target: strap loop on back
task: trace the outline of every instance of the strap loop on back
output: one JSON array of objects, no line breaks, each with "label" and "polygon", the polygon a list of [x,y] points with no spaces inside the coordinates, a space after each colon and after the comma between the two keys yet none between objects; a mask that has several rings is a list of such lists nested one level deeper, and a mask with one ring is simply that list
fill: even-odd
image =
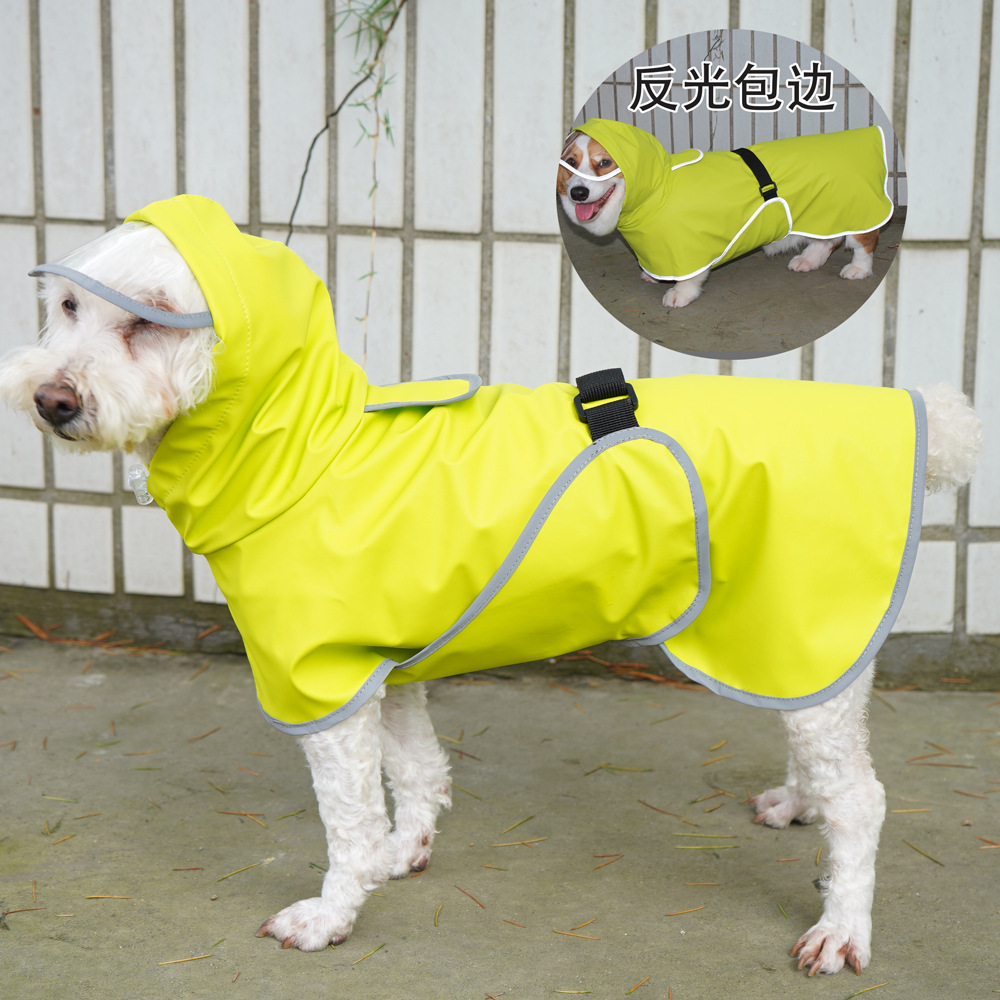
[{"label": "strap loop on back", "polygon": [[[573,400],[579,419],[586,424],[594,441],[615,431],[639,426],[634,412],[639,404],[633,386],[625,380],[621,368],[614,368],[599,371],[580,376],[575,380],[579,391]],[[599,405],[585,407],[584,403],[599,403]]]},{"label": "strap loop on back", "polygon": [[746,148],[739,148],[732,151],[741,157],[758,182],[760,194],[765,201],[778,197],[777,187],[759,158],[753,152]]}]

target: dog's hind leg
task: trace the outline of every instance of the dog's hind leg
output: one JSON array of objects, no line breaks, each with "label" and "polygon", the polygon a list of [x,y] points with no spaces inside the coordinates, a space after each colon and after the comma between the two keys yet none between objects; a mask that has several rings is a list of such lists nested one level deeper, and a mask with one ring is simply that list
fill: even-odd
[{"label": "dog's hind leg", "polygon": [[412,871],[422,871],[429,862],[439,811],[451,805],[448,760],[439,743],[426,707],[426,693],[423,683],[388,684],[381,714],[383,765],[394,800],[394,829],[391,838],[396,851],[391,876],[399,879]]},{"label": "dog's hind leg", "polygon": [[300,900],[266,920],[257,933],[259,937],[270,935],[281,941],[283,946],[312,952],[347,939],[368,892],[384,882],[390,875],[392,860],[388,818],[381,778],[380,704],[383,694],[382,689],[348,718],[326,730],[299,738],[310,765],[320,814],[326,830],[329,866],[323,881],[321,896]]},{"label": "dog's hind leg", "polygon": [[885,791],[876,778],[868,752],[866,711],[874,667],[870,666],[848,688],[816,707],[781,713],[797,770],[795,795],[801,795],[807,810],[816,807],[823,822],[822,831],[829,843],[828,873],[817,883],[825,898],[822,918],[800,938],[791,952],[799,958],[799,968],[808,967],[810,974],[838,972],[846,963],[859,973],[870,960],[871,910],[874,888],[874,862],[885,809]]}]

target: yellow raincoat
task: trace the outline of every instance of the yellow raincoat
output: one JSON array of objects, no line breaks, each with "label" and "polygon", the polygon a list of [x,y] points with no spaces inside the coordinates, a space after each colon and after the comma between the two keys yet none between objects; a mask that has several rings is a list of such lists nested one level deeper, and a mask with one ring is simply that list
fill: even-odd
[{"label": "yellow raincoat", "polygon": [[883,134],[877,126],[819,135],[800,136],[749,145],[776,184],[778,197],[765,202],[752,172],[736,153],[727,151],[667,153],[656,137],[635,126],[606,119],[591,119],[577,129],[602,144],[621,169],[625,182],[625,197],[618,227],[645,271],[655,278],[681,280],[791,234],[825,239],[879,229],[891,216],[894,208],[886,191],[887,171]]},{"label": "yellow raincoat", "polygon": [[287,247],[240,233],[218,204],[183,196],[149,206],[131,217],[160,227],[185,257],[203,289],[220,339],[215,382],[207,401],[172,423],[151,461],[148,488],[194,552],[205,553],[245,641],[263,713],[280,730],[299,734],[327,728],[355,710],[381,682],[400,683],[551,656],[607,639],[663,644],[677,665],[715,689],[750,703],[794,707],[829,698],[868,663],[899,611],[919,535],[924,453],[921,400],[904,391],[706,376],[634,381],[640,426],[592,440],[575,412],[571,385],[479,387],[473,375],[378,388],[338,349],[329,295],[322,282]]}]

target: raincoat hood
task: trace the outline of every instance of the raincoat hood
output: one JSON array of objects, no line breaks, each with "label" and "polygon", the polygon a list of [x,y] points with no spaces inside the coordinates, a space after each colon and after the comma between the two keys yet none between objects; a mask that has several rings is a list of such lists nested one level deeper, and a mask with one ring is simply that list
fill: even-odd
[{"label": "raincoat hood", "polygon": [[473,375],[377,387],[337,347],[329,296],[321,281],[285,246],[242,235],[214,202],[181,196],[131,216],[160,227],[188,262],[207,299],[221,343],[214,386],[207,400],[172,424],[151,460],[148,488],[192,549],[205,554],[244,639],[262,712],[275,727],[296,735],[325,729],[354,712],[383,683],[418,681],[557,655],[607,640],[661,645],[679,669],[723,694],[751,704],[794,709],[830,698],[868,664],[897,616],[917,550],[926,451],[922,401],[902,390],[714,376],[634,380],[638,424],[591,439],[569,384],[481,386]]},{"label": "raincoat hood", "polygon": [[202,197],[184,195],[151,204],[127,219],[156,225],[179,250],[203,289],[220,343],[215,353],[216,374],[209,398],[171,425],[151,461],[148,489],[164,508],[192,551],[206,554],[233,543],[296,504],[326,469],[359,420],[368,386],[364,371],[338,349],[329,293],[321,280],[285,245],[241,233],[219,204]]},{"label": "raincoat hood", "polygon": [[681,280],[793,233],[822,239],[875,230],[890,219],[894,207],[888,195],[884,137],[878,127],[788,138],[747,146],[761,161],[776,184],[778,197],[765,202],[752,172],[736,153],[727,151],[667,153],[656,137],[635,126],[607,119],[590,119],[576,130],[598,141],[616,161],[625,179],[625,194],[618,228],[635,253],[642,268],[656,278]]}]

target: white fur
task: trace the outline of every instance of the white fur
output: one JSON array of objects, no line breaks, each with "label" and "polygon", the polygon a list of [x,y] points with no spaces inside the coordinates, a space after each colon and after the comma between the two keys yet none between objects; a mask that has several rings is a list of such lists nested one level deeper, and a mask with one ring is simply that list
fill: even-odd
[{"label": "white fur", "polygon": [[928,416],[928,449],[926,483],[928,491],[935,492],[966,484],[970,481],[978,464],[982,440],[981,423],[965,395],[946,383],[939,383],[926,388],[918,389],[924,400]]},{"label": "white fur", "polygon": [[662,299],[662,304],[669,308],[681,308],[696,300],[701,294],[709,276],[709,268],[691,277],[678,281],[666,291]]},{"label": "white fur", "polygon": [[[369,891],[386,880],[426,866],[430,858],[438,813],[450,804],[449,767],[432,729],[422,684],[385,686],[355,713],[334,727],[300,739],[310,768],[328,844],[329,865],[320,896],[295,902],[264,922],[258,934],[275,936],[284,946],[316,951],[346,938]],[[199,403],[212,383],[214,330],[173,331],[134,322],[136,318],[59,278],[46,280],[43,294],[50,314],[39,346],[16,351],[0,364],[0,393],[11,405],[31,413],[38,427],[70,446],[83,449],[135,448],[150,456],[173,416]],[[778,827],[821,819],[829,845],[829,874],[820,881],[825,897],[822,918],[799,939],[792,952],[810,973],[838,971],[846,962],[859,971],[869,962],[875,853],[884,812],[884,795],[868,757],[865,709],[873,676],[870,667],[843,692],[817,707],[781,713],[791,747],[786,785],[761,793],[754,801],[758,822]],[[90,276],[133,297],[184,313],[207,308],[196,282],[170,243],[153,228],[125,225],[83,249],[70,261]],[[979,422],[963,395],[942,384],[924,392],[929,421],[928,489],[967,483],[975,468],[980,443]],[[46,384],[60,384],[80,397],[80,416],[55,428],[35,406],[38,390]],[[394,826],[390,823],[382,781],[383,771],[394,799]],[[76,303],[75,313],[63,309],[68,298]]]},{"label": "white fur", "polygon": [[[176,330],[147,323],[61,277],[47,274],[40,287],[48,318],[37,345],[14,350],[0,366],[0,400],[29,413],[41,431],[53,434],[76,451],[133,450],[147,461],[172,419],[203,401],[212,383],[213,351],[218,340],[213,329]],[[69,255],[61,263],[87,272],[104,284],[142,302],[184,313],[208,309],[200,288],[171,243],[156,227],[128,222]],[[75,395],[80,405],[79,416],[56,429],[36,408],[36,393],[45,385],[58,386]]]},{"label": "white fur", "polygon": [[885,807],[885,793],[875,776],[867,748],[866,708],[874,669],[870,667],[846,689],[820,706],[781,713],[790,747],[789,772],[784,786],[766,791],[752,800],[757,813],[756,821],[774,827],[787,827],[791,821],[810,822],[822,818],[822,832],[829,842],[828,873],[818,881],[825,902],[821,919],[798,940],[791,953],[799,956],[799,968],[808,967],[810,974],[838,972],[847,963],[860,973],[871,957],[871,910],[875,876],[874,863]]}]

